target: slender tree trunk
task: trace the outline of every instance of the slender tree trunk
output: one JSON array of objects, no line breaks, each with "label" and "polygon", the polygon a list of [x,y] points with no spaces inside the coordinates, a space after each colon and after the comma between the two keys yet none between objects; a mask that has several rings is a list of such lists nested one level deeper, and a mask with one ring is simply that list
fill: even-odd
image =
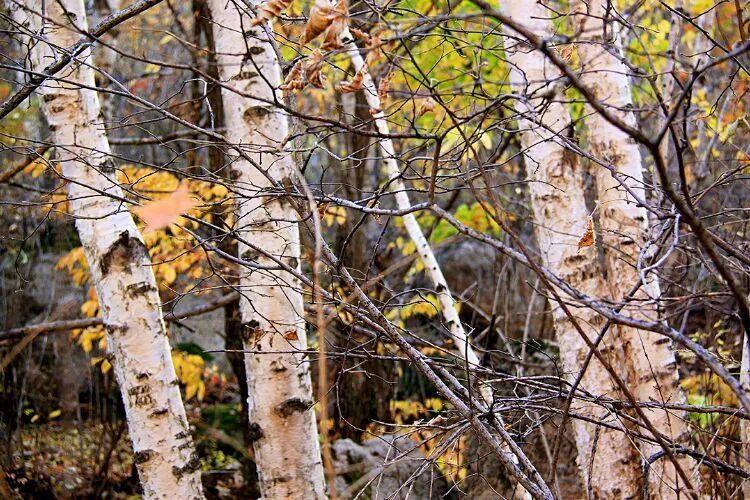
[{"label": "slender tree trunk", "polygon": [[[50,80],[39,91],[43,110],[53,136],[63,176],[69,180],[69,202],[99,300],[104,324],[107,331],[107,348],[113,359],[114,371],[122,393],[137,466],[146,498],[203,498],[199,471],[200,463],[194,449],[174,370],[162,316],[159,296],[148,253],[130,214],[122,201],[123,193],[116,182],[108,141],[101,124],[102,118],[92,70],[82,60],[91,60],[88,53],[59,75],[69,83]],[[33,49],[34,66],[38,71],[54,60],[50,46],[69,47],[88,29],[83,0],[58,0],[41,3],[29,2],[28,7],[36,11],[43,10],[45,42],[37,41]],[[40,32],[41,19],[37,15],[11,3],[14,18],[34,32]]]},{"label": "slender tree trunk", "polygon": [[[416,250],[423,262],[427,275],[433,283],[441,308],[441,313],[452,338],[460,354],[472,366],[479,366],[479,360],[461,323],[453,296],[432,249],[419,224],[414,213],[410,212],[401,216],[410,238],[415,244]],[[351,43],[345,48],[351,60],[354,71],[363,73],[363,92],[378,130],[384,136],[378,140],[383,153],[385,167],[393,188],[397,207],[402,210],[408,210],[412,205],[403,182],[393,142],[386,136],[390,135],[388,124],[382,111],[376,86],[355,43]],[[491,391],[483,387],[482,395],[491,403]],[[348,34],[342,34],[345,39]]]},{"label": "slender tree trunk", "polygon": [[[413,212],[401,216],[409,236],[415,244],[416,249],[424,265],[426,273],[433,283],[441,308],[441,312],[457,350],[470,367],[480,367],[480,361],[460,320],[456,304],[449,287],[430,245]],[[356,45],[352,41],[346,48],[355,73],[361,72],[363,76],[362,90],[378,130],[383,136],[378,141],[383,153],[387,174],[394,189],[397,207],[402,210],[408,210],[412,205],[403,182],[392,140],[388,137],[390,133],[388,124],[385,118],[376,86]],[[490,410],[493,402],[493,392],[490,385],[480,384],[479,392],[485,404]],[[518,457],[512,453],[508,443],[503,443],[503,451],[513,463],[518,464]],[[530,499],[531,495],[519,484],[518,498]],[[499,412],[495,417],[501,425],[505,425]],[[347,29],[342,35],[343,38],[352,38]]]},{"label": "slender tree trunk", "polygon": [[[323,498],[325,494],[324,478],[313,403],[308,363],[302,354],[278,353],[307,347],[302,296],[299,282],[289,273],[273,269],[276,265],[270,255],[298,269],[300,254],[299,232],[296,211],[284,198],[272,193],[270,178],[283,184],[289,180],[293,172],[291,155],[281,151],[288,132],[287,118],[274,104],[274,89],[281,83],[280,67],[269,38],[270,28],[250,25],[251,17],[243,3],[224,0],[210,0],[209,4],[212,15],[214,38],[220,78],[229,85],[257,98],[243,97],[231,91],[223,91],[223,102],[228,139],[244,151],[257,165],[241,157],[233,158],[238,198],[236,233],[240,240],[238,252],[242,259],[272,269],[242,271],[239,288],[242,294],[240,307],[245,349],[276,352],[267,354],[246,354],[245,361],[248,379],[249,423],[255,434],[254,449],[262,494],[266,498]],[[244,242],[253,242],[261,251],[251,248]]]},{"label": "slender tree trunk", "polygon": [[[658,316],[659,284],[654,275],[642,276],[639,272],[639,257],[647,238],[649,226],[647,210],[636,199],[645,200],[642,157],[635,141],[596,112],[592,112],[587,118],[587,143],[593,155],[611,165],[618,178],[607,168],[596,168],[596,176],[602,234],[607,270],[607,283],[612,300],[619,301],[644,277],[645,281],[634,298],[633,305],[625,308],[624,312],[654,321]],[[609,108],[614,115],[635,127],[627,66],[617,56],[621,51],[618,24],[609,22],[607,2],[594,0],[578,4],[582,42],[577,47],[583,70],[581,78],[597,99]],[[641,401],[656,401],[666,403],[684,403],[684,398],[678,383],[674,354],[669,343],[659,334],[618,325],[616,331],[623,343],[633,376],[631,391]],[[669,460],[662,459],[654,463],[649,475],[651,495],[661,498],[675,494],[671,488],[684,488]],[[658,431],[680,444],[690,438],[685,421],[668,411],[650,407],[645,413]],[[640,451],[646,458],[661,450],[660,446],[644,442]],[[687,471],[693,466],[691,459],[682,459],[681,466]],[[606,44],[613,53],[604,49],[601,44]]]},{"label": "slender tree trunk", "polygon": [[[587,229],[589,216],[584,197],[583,173],[574,155],[567,152],[562,142],[571,119],[563,102],[564,96],[556,95],[555,81],[560,73],[539,53],[526,44],[506,38],[506,47],[513,92],[523,96],[517,101],[518,124],[526,164],[532,207],[537,226],[536,231],[543,264],[565,281],[585,293],[594,296],[598,295],[604,286],[597,260],[595,247],[578,248],[578,242]],[[638,496],[639,465],[628,437],[624,431],[605,428],[576,419],[574,425],[579,467],[592,498],[625,498]],[[557,304],[553,304],[553,314],[563,365],[570,379],[575,379],[589,350],[571,320]],[[529,0],[500,3],[504,13],[545,39],[553,35],[549,12],[539,3]],[[600,363],[594,359],[583,376],[581,388],[596,396],[618,397],[616,386]],[[603,319],[590,309],[570,307],[570,311],[584,332],[593,340],[603,325]],[[617,419],[599,405],[575,401],[571,409],[588,417],[621,427]],[[623,366],[624,359],[619,345],[608,336],[599,348],[613,366]]]}]

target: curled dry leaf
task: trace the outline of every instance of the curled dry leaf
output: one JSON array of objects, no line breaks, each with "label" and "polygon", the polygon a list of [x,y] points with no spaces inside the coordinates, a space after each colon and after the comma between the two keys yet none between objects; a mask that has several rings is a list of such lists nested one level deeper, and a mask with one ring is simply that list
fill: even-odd
[{"label": "curled dry leaf", "polygon": [[430,112],[434,111],[435,107],[436,107],[436,103],[432,97],[427,97],[429,98],[423,99],[418,109],[418,115],[420,116]]},{"label": "curled dry leaf", "polygon": [[323,53],[320,49],[316,49],[307,57],[298,61],[290,71],[280,88],[287,91],[292,90],[300,90],[310,84],[317,88],[324,88],[324,77],[321,72],[324,59]]},{"label": "curled dry leaf", "polygon": [[305,31],[301,39],[302,45],[305,45],[317,37],[325,31],[333,20],[333,8],[328,5],[322,5],[316,2],[311,9],[308,21],[305,27]]},{"label": "curled dry leaf", "polygon": [[173,192],[161,199],[149,202],[140,207],[134,208],[133,211],[143,220],[146,225],[144,232],[147,232],[164,228],[175,222],[181,216],[197,205],[196,201],[186,187],[182,186]]},{"label": "curled dry leaf", "polygon": [[324,57],[323,52],[319,49],[315,49],[304,62],[304,75],[307,81],[313,86],[317,88],[323,88],[323,77],[321,70],[323,65]]},{"label": "curled dry leaf", "polygon": [[305,87],[307,83],[305,80],[303,73],[303,67],[304,59],[297,61],[287,75],[283,84],[279,88],[285,91],[290,91],[299,90]]},{"label": "curled dry leaf", "polygon": [[592,246],[595,242],[594,226],[592,217],[588,216],[588,222],[586,231],[579,241],[578,244],[578,249]]},{"label": "curled dry leaf", "polygon": [[362,89],[365,71],[365,67],[362,67],[354,76],[351,80],[345,80],[341,82],[336,86],[336,90],[343,93],[349,93],[356,92]]},{"label": "curled dry leaf", "polygon": [[357,39],[366,43],[364,44],[368,44],[370,40],[370,38],[369,34],[362,30],[352,27],[350,27],[349,30],[352,35]]},{"label": "curled dry leaf", "polygon": [[340,0],[334,7],[323,1],[319,0],[313,5],[301,42],[303,46],[313,40],[325,32],[325,38],[322,49],[329,50],[340,47],[340,35],[348,23],[348,8],[345,0]]},{"label": "curled dry leaf", "polygon": [[257,17],[251,21],[251,26],[256,26],[278,17],[290,6],[292,0],[270,0],[263,3],[259,8]]},{"label": "curled dry leaf", "polygon": [[342,16],[336,16],[331,23],[325,32],[324,39],[321,48],[326,51],[334,50],[342,47],[341,38],[342,33],[348,24],[348,17],[344,15]]},{"label": "curled dry leaf", "polygon": [[389,72],[389,73],[382,78],[378,86],[378,96],[380,103],[381,108],[384,107],[388,97],[388,93],[390,89],[391,79],[392,81],[393,74]]}]

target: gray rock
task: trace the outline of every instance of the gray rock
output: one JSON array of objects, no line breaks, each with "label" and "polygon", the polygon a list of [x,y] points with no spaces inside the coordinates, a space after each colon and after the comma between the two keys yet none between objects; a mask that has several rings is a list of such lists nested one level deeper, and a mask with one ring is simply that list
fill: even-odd
[{"label": "gray rock", "polygon": [[389,435],[371,439],[359,444],[349,439],[342,439],[333,443],[334,464],[338,475],[336,479],[336,489],[340,497],[384,500],[389,499],[429,499],[448,498],[451,494],[449,485],[437,467],[426,462],[423,453],[419,450],[415,441],[405,436],[393,436]]}]

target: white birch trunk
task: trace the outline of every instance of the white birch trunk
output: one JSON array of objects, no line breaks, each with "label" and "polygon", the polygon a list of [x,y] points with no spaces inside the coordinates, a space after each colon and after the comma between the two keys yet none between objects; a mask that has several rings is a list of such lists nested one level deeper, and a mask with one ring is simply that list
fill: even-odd
[{"label": "white birch trunk", "polygon": [[[609,292],[613,300],[620,301],[640,279],[638,267],[639,255],[647,236],[649,225],[647,212],[624,186],[628,187],[640,200],[645,200],[642,156],[634,140],[589,108],[590,114],[586,117],[588,146],[593,155],[611,165],[620,178],[616,179],[609,170],[602,167],[595,169]],[[606,22],[607,31],[605,40],[602,20],[607,18],[607,3],[602,0],[593,0],[586,3],[577,3],[578,9],[583,14],[578,25],[584,30],[577,48],[583,70],[581,79],[599,101],[609,108],[610,112],[630,125],[635,126],[627,67],[614,55],[602,48],[601,43],[610,44],[610,49],[620,53],[621,49],[617,23]],[[674,354],[668,341],[658,334],[619,325],[616,330],[623,343],[632,372],[631,390],[638,400],[668,403],[684,403],[684,397],[678,383]],[[662,498],[674,495],[672,488],[684,488],[670,460],[663,458],[654,464],[649,476],[651,496]],[[654,301],[660,298],[659,284],[654,275],[649,275],[632,305],[623,309],[624,313],[654,321],[659,316]],[[651,408],[643,410],[657,430],[679,443],[689,440],[689,431],[684,421],[669,411]],[[646,458],[662,449],[657,444],[642,443],[641,452]],[[679,461],[684,471],[691,471],[693,460],[685,458]]]},{"label": "white birch trunk", "polygon": [[[161,311],[160,300],[148,253],[126,205],[117,199],[124,196],[115,179],[115,168],[110,157],[109,144],[104,130],[98,97],[94,89],[94,71],[83,62],[90,63],[90,54],[86,54],[58,76],[72,83],[64,83],[51,79],[39,90],[41,106],[53,136],[63,176],[68,180],[70,206],[95,286],[107,335],[107,349],[113,358],[114,372],[122,393],[135,459],[146,498],[181,499],[203,498],[200,476],[200,462],[195,452],[173,365]],[[73,45],[87,29],[83,0],[59,0],[41,3],[29,2],[27,6],[46,15],[43,32],[47,42],[35,42],[32,57],[35,69],[39,71],[55,59],[50,46],[67,47]],[[12,16],[30,29],[38,32],[42,22],[38,15],[11,4]]]},{"label": "white birch trunk", "polygon": [[[416,250],[424,265],[427,274],[434,286],[441,308],[441,313],[460,355],[473,367],[479,367],[479,359],[471,345],[459,317],[455,301],[433,251],[414,214],[410,212],[401,216],[410,239],[415,243]],[[379,133],[383,135],[378,141],[383,153],[383,159],[390,182],[393,187],[397,208],[401,210],[408,210],[412,206],[403,181],[392,140],[386,136],[390,135],[389,128],[382,109],[376,86],[355,43],[351,43],[345,48],[351,60],[354,71],[363,73],[363,82],[362,89]],[[351,34],[343,33],[344,38],[351,38]],[[489,396],[484,390],[483,396]]]},{"label": "white birch trunk", "polygon": [[[280,66],[264,26],[250,27],[251,15],[237,9],[243,3],[224,0],[209,0],[220,79],[230,86],[258,98],[246,98],[224,88],[222,95],[228,139],[256,163],[258,168],[240,156],[233,158],[238,204],[235,230],[239,240],[239,256],[246,261],[263,266],[277,267],[272,258],[280,259],[299,270],[300,249],[299,232],[296,211],[283,197],[269,193],[271,183],[259,168],[274,180],[283,183],[292,177],[292,154],[281,151],[288,132],[288,118],[273,103],[275,90],[281,83]],[[253,445],[263,498],[325,498],[325,483],[313,403],[309,365],[303,354],[245,354],[248,382],[249,424],[258,437]],[[244,343],[247,350],[276,351],[305,350],[307,345],[300,283],[289,273],[278,270],[243,270],[240,279],[240,311],[244,329]],[[249,247],[243,241],[253,244],[268,255]]]},{"label": "white birch trunk", "polygon": [[[569,114],[563,103],[564,96],[555,95],[554,83],[560,73],[544,56],[527,45],[507,37],[506,46],[513,92],[522,96],[516,107],[519,117],[518,124],[525,157],[533,212],[537,226],[536,232],[543,263],[561,278],[584,293],[597,297],[604,285],[597,261],[595,247],[578,249],[577,243],[586,231],[589,215],[585,205],[582,170],[573,155],[567,153],[561,139],[570,121]],[[625,498],[638,496],[639,465],[629,439],[623,431],[604,428],[578,420],[573,420],[578,451],[578,463],[586,484],[594,498]],[[575,378],[589,349],[563,310],[553,303],[555,326],[564,367],[570,378]],[[548,11],[541,4],[531,0],[500,2],[502,12],[545,39],[553,33]],[[594,357],[582,380],[581,388],[597,396],[619,397],[615,384],[600,363]],[[592,341],[596,337],[604,322],[601,316],[589,309],[569,306],[569,310]],[[617,421],[598,405],[573,401],[572,410],[583,415],[617,425]],[[624,358],[620,346],[608,335],[599,348],[615,369],[624,366]],[[627,372],[623,370],[620,376],[627,381]]]}]

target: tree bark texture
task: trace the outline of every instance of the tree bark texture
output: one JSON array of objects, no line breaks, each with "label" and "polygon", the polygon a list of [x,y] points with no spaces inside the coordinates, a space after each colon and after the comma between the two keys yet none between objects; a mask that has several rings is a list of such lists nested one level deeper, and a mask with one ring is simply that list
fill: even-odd
[{"label": "tree bark texture", "polygon": [[[200,462],[195,452],[172,361],[170,348],[162,318],[161,304],[147,249],[123,200],[123,193],[115,180],[116,170],[111,158],[91,66],[89,52],[84,52],[54,79],[50,79],[39,90],[41,106],[54,140],[62,175],[68,182],[69,204],[90,269],[107,335],[107,347],[122,394],[137,466],[145,498],[203,498],[200,476]],[[29,2],[24,7],[10,4],[13,17],[30,30],[30,35],[43,37],[33,40],[32,58],[34,69],[39,71],[59,57],[50,47],[68,47],[78,41],[81,33],[88,30],[83,0],[60,0],[41,3]]]},{"label": "tree bark texture", "polygon": [[291,153],[283,151],[288,132],[288,117],[275,105],[281,98],[276,89],[281,82],[280,66],[271,42],[271,26],[251,26],[252,15],[248,9],[258,2],[241,3],[224,0],[210,0],[209,5],[212,16],[215,47],[220,79],[229,86],[254,97],[245,97],[228,89],[221,92],[228,140],[244,153],[231,158],[237,196],[235,233],[239,240],[238,253],[243,260],[266,268],[242,269],[239,281],[241,318],[245,348],[249,350],[275,351],[267,354],[245,354],[245,361],[248,383],[248,402],[249,424],[256,438],[253,445],[262,495],[266,498],[325,498],[325,484],[316,424],[308,363],[303,354],[278,352],[307,349],[301,285],[290,273],[278,269],[277,258],[295,269],[300,269],[300,238],[296,211],[276,190],[273,184],[283,185],[290,180],[293,170]]}]

